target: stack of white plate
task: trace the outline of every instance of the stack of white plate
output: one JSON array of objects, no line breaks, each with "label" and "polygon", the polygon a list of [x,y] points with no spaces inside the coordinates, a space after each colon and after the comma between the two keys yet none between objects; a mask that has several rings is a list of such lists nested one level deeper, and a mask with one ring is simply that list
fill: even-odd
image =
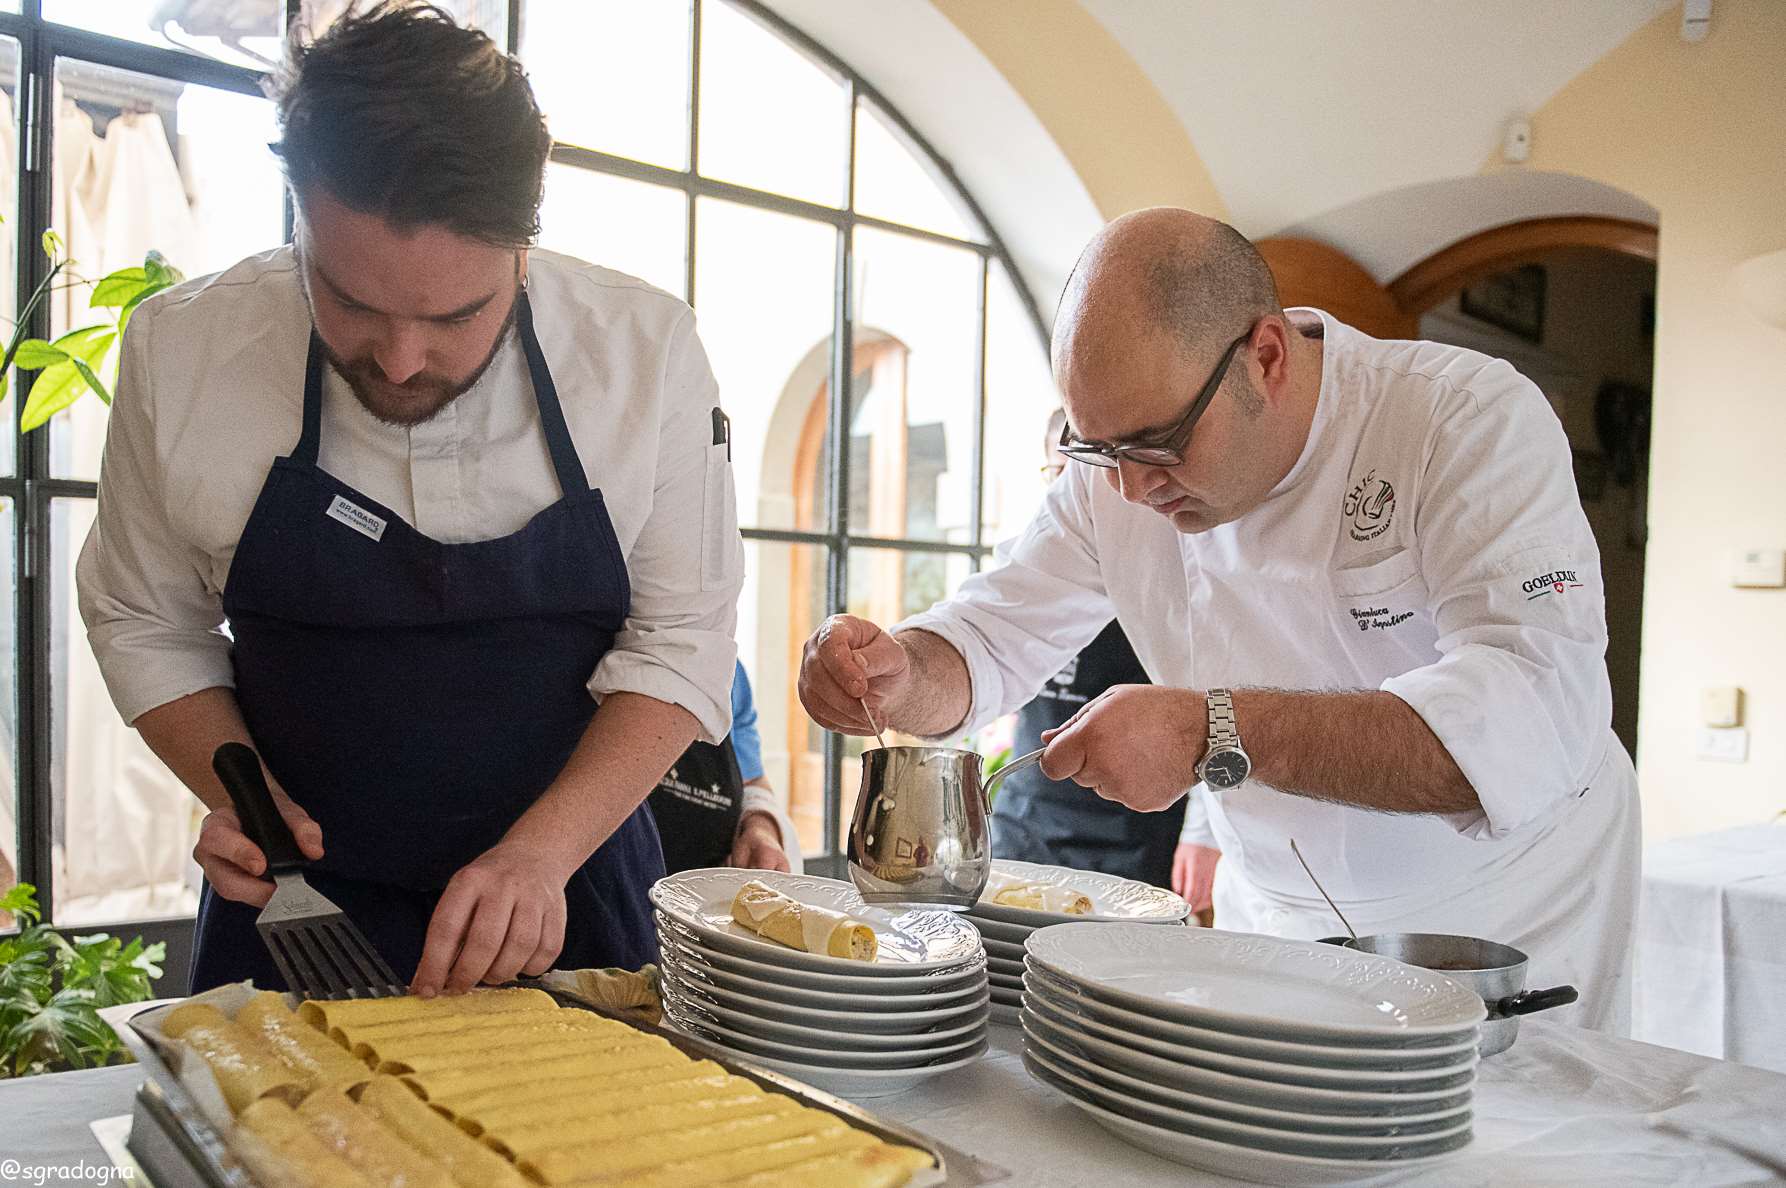
[{"label": "stack of white plate", "polygon": [[983,899],[965,914],[982,936],[988,956],[993,1020],[1014,1025],[1018,1022],[1024,967],[1024,943],[1034,930],[1063,922],[1123,922],[1176,925],[1185,924],[1190,910],[1187,901],[1163,888],[1113,875],[999,858],[993,862],[993,871],[1028,881],[1077,889],[1093,899],[1093,912],[1081,916],[1004,906]]},{"label": "stack of white plate", "polygon": [[[662,947],[662,998],[670,1023],[756,1063],[844,1097],[865,1098],[899,1093],[928,1078],[967,1065],[987,1049],[988,997],[985,954],[976,931],[950,911],[891,911],[866,906],[852,884],[817,877],[728,867],[685,871],[659,881],[651,890]],[[768,940],[734,922],[730,909],[739,887],[754,878],[797,900],[861,918],[874,928],[880,948],[876,962],[864,962],[805,952]]]},{"label": "stack of white plate", "polygon": [[1443,975],[1372,955],[1320,944],[1212,930],[1164,930],[1128,925],[1067,924],[1030,936],[1022,1016],[1026,1065],[1035,1078],[1059,1090],[1117,1136],[1168,1158],[1238,1178],[1278,1184],[1335,1184],[1429,1163],[1469,1143],[1479,1027],[1486,1014],[1481,997]]}]

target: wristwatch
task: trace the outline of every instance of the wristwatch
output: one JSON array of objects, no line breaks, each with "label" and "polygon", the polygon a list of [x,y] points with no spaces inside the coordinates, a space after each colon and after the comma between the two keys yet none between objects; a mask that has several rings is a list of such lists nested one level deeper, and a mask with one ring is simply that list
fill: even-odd
[{"label": "wristwatch", "polygon": [[1206,696],[1208,716],[1208,747],[1196,770],[1197,775],[1209,788],[1219,791],[1233,790],[1243,784],[1250,775],[1252,764],[1250,757],[1242,747],[1237,729],[1231,693],[1226,689],[1210,689]]}]

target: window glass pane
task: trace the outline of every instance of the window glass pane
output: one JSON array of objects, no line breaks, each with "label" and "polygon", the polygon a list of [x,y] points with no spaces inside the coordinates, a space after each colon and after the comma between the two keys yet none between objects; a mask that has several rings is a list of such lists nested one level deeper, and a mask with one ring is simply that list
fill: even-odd
[{"label": "window glass pane", "polygon": [[978,331],[977,292],[981,257],[972,251],[861,227],[855,232],[855,327],[850,428],[850,531],[863,536],[969,542],[973,440],[978,404],[975,373]]},{"label": "window glass pane", "polygon": [[[16,39],[0,37],[0,218],[5,219],[0,224],[0,313],[9,336],[17,314],[16,287],[17,268],[16,246],[21,230],[17,217],[18,135],[17,85],[20,63],[20,47]],[[0,476],[16,473],[16,433],[7,430],[0,441]],[[14,390],[18,378],[15,372],[0,403],[0,425],[16,425]]]},{"label": "window glass pane", "polygon": [[[885,627],[924,610],[952,594],[972,571],[973,563],[969,555],[876,548],[852,548],[849,555],[847,612]],[[860,786],[860,756],[865,746],[875,745],[875,739],[846,736],[844,746],[838,852],[852,816]],[[925,741],[890,730],[885,733],[890,745],[925,745]],[[943,745],[971,745],[963,738]]]},{"label": "window glass pane", "polygon": [[986,387],[987,399],[982,539],[989,544],[1020,532],[1034,515],[1049,479],[1040,470],[1048,459],[1045,447],[1049,415],[1060,405],[1046,351],[1035,325],[1002,264],[992,263],[988,286]]},{"label": "window glass pane", "polygon": [[552,135],[558,141],[677,169],[687,168],[690,10],[687,0],[577,0],[573,2],[530,3],[523,11],[522,58]]},{"label": "window glass pane", "polygon": [[825,852],[823,831],[824,781],[823,733],[807,716],[797,697],[796,682],[802,645],[825,617],[826,553],[824,546],[745,540],[747,578],[739,600],[738,653],[752,682],[766,778],[787,804],[806,856]]},{"label": "window glass pane", "polygon": [[703,175],[832,206],[842,206],[848,163],[849,108],[844,83],[759,22],[722,0],[703,0],[700,59],[699,170]]},{"label": "window glass pane", "polygon": [[725,409],[732,420],[733,462],[739,520],[744,526],[825,531],[829,506],[825,440],[828,423],[830,353],[837,232],[829,225],[770,211],[704,198],[697,200],[695,305],[701,338],[713,366]]},{"label": "window glass pane", "polygon": [[[140,266],[153,250],[190,278],[217,271],[282,242],[282,178],[268,143],[276,138],[273,105],[266,99],[74,61],[58,63],[52,220],[70,264],[65,274],[89,283],[115,270]],[[97,479],[107,407],[88,391],[51,421],[52,474],[59,478]],[[113,324],[118,310],[89,308],[90,285],[79,284],[56,293],[50,305],[53,333]],[[115,381],[118,350],[114,346],[95,370],[108,387]]]},{"label": "window glass pane", "polygon": [[[428,0],[444,10],[462,25],[483,31],[506,49],[509,0]],[[302,0],[300,10],[303,27],[309,36],[318,36],[354,5],[355,0]],[[71,4],[89,4],[92,0],[61,0]],[[550,4],[564,4],[566,0],[546,0]],[[260,4],[272,7],[270,0],[259,0]],[[279,6],[282,11],[285,4],[280,0]],[[371,7],[361,2],[361,9]],[[155,0],[165,5],[168,0]],[[580,4],[586,0],[574,0]]]},{"label": "window glass pane", "polygon": [[[20,868],[19,853],[17,761],[19,734],[16,695],[17,647],[17,598],[15,564],[16,510],[11,498],[0,497],[0,582],[0,680],[4,680],[4,689],[0,689],[0,895],[17,883]],[[0,929],[14,927],[16,922],[0,913]]]},{"label": "window glass pane", "polygon": [[120,718],[106,690],[78,614],[74,576],[76,560],[95,516],[95,500],[59,499],[52,503],[49,554],[53,559],[49,632],[52,741],[52,853],[56,923],[68,925],[191,914],[196,910],[200,875],[190,856],[205,809]]},{"label": "window glass pane", "polygon": [[928,159],[905,142],[903,135],[875,105],[863,99],[857,106],[854,208],[860,213],[964,239],[984,240],[985,236],[946,182],[932,175]]},{"label": "window glass pane", "polygon": [[547,165],[545,194],[541,209],[541,246],[638,277],[681,298],[686,296],[686,198],[684,192],[564,164],[551,163]]},{"label": "window glass pane", "polygon": [[42,13],[48,20],[166,49],[173,49],[253,69],[267,69],[277,64],[282,54],[282,5],[273,3],[214,3],[192,0],[43,0]]}]

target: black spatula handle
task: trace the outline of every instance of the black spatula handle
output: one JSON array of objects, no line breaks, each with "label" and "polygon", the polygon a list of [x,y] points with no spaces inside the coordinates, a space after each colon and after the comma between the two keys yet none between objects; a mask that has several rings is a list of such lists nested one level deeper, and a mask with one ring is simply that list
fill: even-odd
[{"label": "black spatula handle", "polygon": [[301,869],[304,861],[290,830],[278,810],[265,779],[259,757],[250,747],[238,742],[227,742],[214,751],[213,768],[228,793],[247,834],[265,854],[268,862],[267,875]]}]

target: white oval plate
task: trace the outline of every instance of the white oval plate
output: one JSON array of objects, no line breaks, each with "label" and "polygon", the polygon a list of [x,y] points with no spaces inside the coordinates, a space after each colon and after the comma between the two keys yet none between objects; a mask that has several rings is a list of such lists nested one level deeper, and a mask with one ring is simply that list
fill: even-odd
[{"label": "white oval plate", "polygon": [[714,979],[711,974],[665,951],[663,967],[666,976],[672,978],[680,990],[704,1001],[784,1023],[864,1034],[913,1034],[972,1014],[989,1001],[989,988],[981,986],[975,995],[958,999],[953,1005],[906,1011],[856,1010],[813,1007],[778,1001],[765,995],[734,989]]},{"label": "white oval plate", "polygon": [[914,1068],[887,1070],[864,1070],[814,1066],[772,1058],[734,1048],[713,1037],[690,1032],[725,1050],[741,1061],[783,1074],[817,1089],[852,1100],[880,1098],[902,1093],[929,1079],[967,1066],[980,1058],[990,1045],[984,1040],[961,1056]]},{"label": "white oval plate", "polygon": [[1063,1026],[1040,1015],[1030,1003],[1024,1004],[1024,1025],[1097,1068],[1110,1067],[1151,1083],[1167,1084],[1182,1090],[1272,1108],[1339,1114],[1361,1114],[1384,1117],[1426,1113],[1468,1105],[1473,1099],[1473,1086],[1429,1091],[1388,1092],[1306,1086],[1264,1081],[1160,1058]]},{"label": "white oval plate", "polygon": [[1072,923],[1037,931],[1027,940],[1028,958],[1096,998],[1148,1014],[1198,1026],[1259,1036],[1347,1043],[1407,1044],[1410,1040],[1459,1042],[1487,1017],[1481,996],[1441,974],[1370,954],[1323,944],[1210,929],[1160,929],[1143,925]]},{"label": "white oval plate", "polygon": [[1180,924],[1190,913],[1188,902],[1170,891],[1145,883],[1103,873],[1007,859],[994,859],[993,870],[1030,882],[1073,888],[1091,897],[1093,905],[1091,913],[1076,915],[1010,907],[983,898],[973,906],[973,914],[992,920],[1033,927],[1063,922],[1097,922],[1120,921]]},{"label": "white oval plate", "polygon": [[[696,932],[713,947],[736,954],[822,972],[891,977],[960,965],[982,951],[978,933],[954,913],[937,910],[904,910],[897,913],[866,905],[852,883],[806,875],[740,868],[699,868],[668,876],[655,882],[648,895],[661,912]],[[797,900],[859,918],[875,929],[879,949],[876,961],[866,962],[797,950],[765,938],[733,921],[731,910],[738,888],[755,879]]]},{"label": "white oval plate", "polygon": [[[933,970],[908,967],[888,967],[907,972],[907,976],[886,977],[879,974],[836,973],[783,964],[774,959],[764,960],[749,953],[742,955],[714,947],[707,938],[660,913],[654,913],[661,939],[716,966],[788,985],[833,992],[872,993],[893,996],[959,993],[963,988],[978,983],[983,977],[987,962],[982,949],[965,962]],[[839,962],[843,965],[864,968],[865,962]]]},{"label": "white oval plate", "polygon": [[[724,968],[714,963],[714,954],[699,954],[664,936],[661,947],[665,960],[673,963],[684,973],[753,1000],[766,1000],[818,1011],[854,1014],[886,1013],[897,1017],[918,1013],[958,1011],[986,992],[983,965],[976,965],[960,978],[941,983],[936,993],[856,993],[805,988],[739,969],[750,969],[741,959],[735,968]],[[884,984],[876,978],[872,984],[878,988]]]},{"label": "white oval plate", "polygon": [[992,1022],[1014,1027],[1020,1025],[1021,1009],[1019,1005],[1002,1003],[995,998],[990,1007],[990,1018]]},{"label": "white oval plate", "polygon": [[1296,1183],[1280,1175],[1271,1160],[1319,1161],[1330,1174],[1350,1166],[1349,1179],[1364,1179],[1427,1163],[1467,1146],[1472,1140],[1471,1124],[1466,1123],[1445,1134],[1418,1141],[1391,1139],[1373,1150],[1355,1146],[1364,1139],[1344,1143],[1286,1140],[1244,1134],[1263,1129],[1225,1123],[1217,1127],[1215,1119],[1189,1118],[1180,1112],[1150,1106],[1111,1092],[1057,1066],[1035,1051],[1026,1050],[1022,1060],[1032,1076],[1082,1105],[1089,1104],[1183,1140],[1219,1144],[1252,1156],[1250,1170],[1243,1178],[1275,1184]]},{"label": "white oval plate", "polygon": [[892,1033],[866,1033],[835,1026],[814,1026],[797,1022],[760,1004],[748,1009],[725,1005],[704,996],[701,991],[671,978],[671,991],[682,999],[692,1018],[731,1028],[748,1035],[779,1042],[818,1048],[867,1052],[888,1051],[908,1051],[920,1045],[943,1047],[985,1027],[989,996],[968,1009],[938,1023],[903,1029]]},{"label": "white oval plate", "polygon": [[792,1061],[810,1066],[862,1070],[885,1070],[917,1067],[941,1059],[952,1058],[985,1041],[983,1026],[967,1036],[935,1046],[914,1046],[904,1049],[873,1052],[814,1047],[761,1038],[690,1013],[688,1005],[672,993],[663,995],[665,1015],[681,1028],[707,1034],[729,1047],[763,1056]]},{"label": "white oval plate", "polygon": [[1014,975],[988,971],[988,982],[993,988],[1005,989],[1020,994],[1023,990],[1022,979],[1020,975]]},{"label": "white oval plate", "polygon": [[1025,944],[1002,940],[982,934],[982,943],[990,957],[1021,962],[1026,954]]},{"label": "white oval plate", "polygon": [[1023,960],[1002,957],[988,956],[988,969],[990,973],[1019,978],[1023,976],[1027,968]]},{"label": "white oval plate", "polygon": [[1036,929],[1032,926],[1015,924],[982,916],[970,910],[962,915],[984,938],[1022,946],[1030,934]]},{"label": "white oval plate", "polygon": [[1156,1104],[1185,1109],[1199,1116],[1208,1115],[1296,1132],[1367,1134],[1387,1136],[1441,1130],[1470,1119],[1471,1104],[1390,1118],[1370,1115],[1347,1115],[1285,1110],[1253,1105],[1184,1091],[1153,1081],[1143,1080],[1109,1067],[1096,1065],[1049,1042],[1037,1030],[1025,1033],[1024,1044],[1042,1049],[1052,1063],[1058,1064],[1116,1092],[1127,1092],[1145,1104]]},{"label": "white oval plate", "polygon": [[1434,1069],[1392,1070],[1324,1067],[1245,1057],[1159,1040],[1148,1034],[1115,1027],[1087,1017],[1073,1015],[1030,988],[1025,991],[1024,1005],[1061,1029],[1078,1034],[1094,1036],[1126,1048],[1168,1060],[1267,1082],[1387,1092],[1414,1090],[1454,1090],[1469,1084],[1480,1056],[1473,1045],[1446,1066]]},{"label": "white oval plate", "polygon": [[1026,966],[1024,990],[1063,1013],[1079,1019],[1100,1022],[1125,1034],[1137,1034],[1180,1046],[1291,1064],[1308,1064],[1322,1067],[1397,1070],[1443,1069],[1454,1065],[1478,1048],[1479,1041],[1473,1035],[1446,1046],[1396,1048],[1325,1045],[1242,1035],[1172,1022],[1094,999],[1062,980],[1053,977],[1039,966]]}]

